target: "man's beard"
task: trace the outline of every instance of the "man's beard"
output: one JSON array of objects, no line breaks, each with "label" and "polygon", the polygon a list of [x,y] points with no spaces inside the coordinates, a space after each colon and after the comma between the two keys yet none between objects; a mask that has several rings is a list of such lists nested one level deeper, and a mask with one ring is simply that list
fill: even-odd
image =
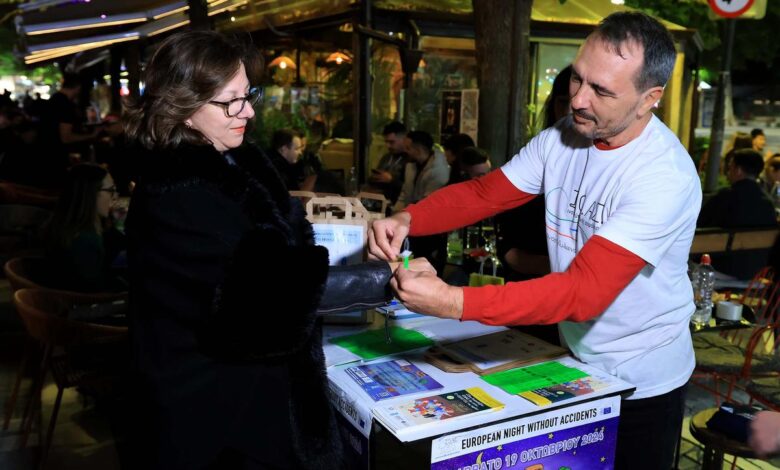
[{"label": "man's beard", "polygon": [[[591,140],[607,140],[625,131],[629,126],[631,121],[628,119],[621,121],[617,127],[604,128],[602,129],[598,128],[598,121],[596,117],[583,111],[577,110],[572,110],[572,115],[576,114],[580,119],[584,119],[593,122],[593,127],[590,131],[586,131],[575,125],[574,129],[583,136]],[[636,106],[631,111],[630,116],[635,114]],[[573,116],[569,118],[573,121]]]}]

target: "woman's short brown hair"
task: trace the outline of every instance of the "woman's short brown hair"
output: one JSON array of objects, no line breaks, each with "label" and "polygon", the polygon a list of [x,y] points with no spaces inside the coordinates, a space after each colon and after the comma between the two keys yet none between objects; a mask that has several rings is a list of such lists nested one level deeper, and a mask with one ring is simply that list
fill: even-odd
[{"label": "woman's short brown hair", "polygon": [[162,42],[148,63],[144,72],[145,86],[143,95],[137,99],[129,101],[125,113],[125,130],[129,139],[136,141],[148,149],[177,147],[180,143],[203,144],[208,142],[201,133],[186,126],[185,121],[215,96],[224,85],[232,78],[243,62],[251,83],[255,82],[262,67],[260,57],[256,50],[213,31],[187,31],[173,35]]}]

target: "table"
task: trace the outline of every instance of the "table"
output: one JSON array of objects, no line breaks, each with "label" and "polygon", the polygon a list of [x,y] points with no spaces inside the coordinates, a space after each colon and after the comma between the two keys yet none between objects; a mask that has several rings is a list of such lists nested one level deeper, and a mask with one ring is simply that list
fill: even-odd
[{"label": "table", "polygon": [[751,307],[747,305],[743,305],[743,318],[738,321],[723,320],[718,318],[713,314],[708,325],[694,324],[692,321],[689,325],[691,333],[700,333],[713,331],[717,332],[730,330],[745,329],[752,328],[756,326],[754,313]]},{"label": "table", "polygon": [[[612,468],[622,394],[633,392],[633,386],[571,357],[557,359],[562,364],[575,367],[606,383],[606,387],[588,394],[545,406],[538,406],[517,395],[510,395],[486,382],[474,373],[445,373],[423,360],[423,351],[418,350],[397,355],[409,361],[444,386],[441,390],[374,402],[345,371],[356,363],[334,365],[328,368],[330,398],[342,423],[352,468],[430,468],[434,469],[465,468],[543,468],[533,466],[541,463],[546,468]],[[478,386],[505,405],[502,410],[465,416],[392,432],[377,421],[374,414],[376,407],[401,400],[468,388]],[[422,332],[440,344],[499,331],[506,328],[486,326],[473,322],[463,322],[425,317],[396,323],[397,325]],[[325,354],[331,364],[334,356],[345,357],[338,347],[327,342],[327,338],[359,331],[360,327],[325,327]],[[383,317],[370,327],[380,327]],[[389,356],[371,362],[387,360]]]},{"label": "table", "polygon": [[707,428],[706,423],[717,412],[717,408],[710,408],[701,411],[694,415],[690,423],[690,429],[692,436],[704,445],[702,468],[704,470],[721,470],[723,467],[723,458],[725,453],[739,457],[748,458],[755,458],[755,455],[750,447],[746,444],[730,438],[716,431],[711,430]]}]

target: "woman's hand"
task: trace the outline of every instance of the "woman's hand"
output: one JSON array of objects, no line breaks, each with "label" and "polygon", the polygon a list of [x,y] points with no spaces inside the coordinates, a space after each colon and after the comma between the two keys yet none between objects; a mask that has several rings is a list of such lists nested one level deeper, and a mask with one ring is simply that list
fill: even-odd
[{"label": "woman's hand", "polygon": [[429,271],[415,271],[403,269],[397,269],[391,283],[398,299],[410,310],[419,313],[444,318],[461,319],[463,310],[463,289],[448,285],[433,273]]},{"label": "woman's hand", "polygon": [[[433,266],[429,263],[427,259],[423,257],[424,258],[415,258],[409,260],[409,266],[408,270],[418,272],[423,272],[421,271],[429,272],[435,275],[438,273]],[[403,266],[403,262],[397,261],[389,263],[392,270],[394,274],[398,268]]]}]

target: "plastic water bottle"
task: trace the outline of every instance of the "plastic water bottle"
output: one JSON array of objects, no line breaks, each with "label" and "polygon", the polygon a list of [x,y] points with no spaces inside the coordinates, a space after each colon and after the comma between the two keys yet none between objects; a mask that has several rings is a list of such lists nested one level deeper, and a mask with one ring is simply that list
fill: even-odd
[{"label": "plastic water bottle", "polygon": [[693,271],[692,276],[692,280],[694,292],[694,301],[696,309],[691,319],[694,324],[699,324],[704,325],[708,324],[711,317],[713,305],[712,296],[714,288],[715,276],[715,271],[711,264],[711,260],[709,254],[703,254],[699,265]]},{"label": "plastic water bottle", "polygon": [[358,182],[355,167],[351,167],[347,184],[346,190],[347,196],[354,196],[358,194]]}]

